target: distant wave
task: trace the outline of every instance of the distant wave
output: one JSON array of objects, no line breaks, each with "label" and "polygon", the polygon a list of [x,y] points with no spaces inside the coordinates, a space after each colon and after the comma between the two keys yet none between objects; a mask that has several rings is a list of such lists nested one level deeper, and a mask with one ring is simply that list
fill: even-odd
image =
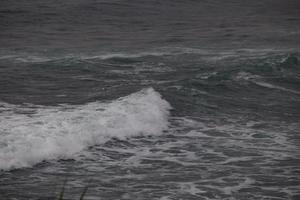
[{"label": "distant wave", "polygon": [[220,50],[210,49],[193,48],[181,47],[165,47],[163,48],[155,49],[138,52],[105,52],[93,53],[89,55],[75,54],[67,54],[60,56],[53,56],[33,54],[21,53],[23,54],[10,54],[0,55],[0,61],[3,60],[16,61],[14,62],[37,63],[50,62],[70,60],[86,61],[91,60],[101,60],[124,59],[134,59],[151,56],[157,57],[166,56],[173,56],[185,54],[193,54],[200,55],[205,57],[209,60],[220,60],[228,58],[243,56],[264,56],[270,53],[291,52],[296,51],[292,49],[281,50],[271,49],[246,49],[226,50],[218,49]]},{"label": "distant wave", "polygon": [[297,94],[299,95],[300,93],[299,91],[294,90],[286,88],[279,86],[274,85],[269,83],[256,81],[257,82],[253,82],[256,84],[262,87],[268,88],[271,89],[275,89],[283,91],[292,93]]},{"label": "distant wave", "polygon": [[296,94],[300,94],[300,92],[295,90],[290,89],[279,86],[269,83],[268,83],[265,81],[264,81],[263,77],[262,77],[258,75],[254,75],[250,73],[245,72],[241,71],[243,72],[239,72],[234,78],[235,79],[238,81],[247,81],[260,86],[263,87],[271,89],[275,89],[279,90]]},{"label": "distant wave", "polygon": [[168,128],[168,117],[171,106],[168,102],[162,99],[160,94],[150,87],[141,91],[108,103],[95,102],[84,105],[78,106],[40,107],[30,108],[17,112],[18,107],[13,105],[4,103],[0,105],[1,110],[0,121],[0,170],[7,170],[25,167],[29,167],[44,160],[48,160],[73,157],[77,153],[90,146],[103,143],[114,137],[124,139],[127,137],[146,134],[161,134],[163,130]]}]

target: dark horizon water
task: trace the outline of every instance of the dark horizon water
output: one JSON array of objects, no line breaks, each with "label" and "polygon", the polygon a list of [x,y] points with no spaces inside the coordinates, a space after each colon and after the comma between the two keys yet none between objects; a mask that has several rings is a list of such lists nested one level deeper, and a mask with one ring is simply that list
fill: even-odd
[{"label": "dark horizon water", "polygon": [[0,2],[0,200],[33,200],[56,199],[66,179],[66,199],[78,199],[84,187],[89,186],[85,199],[135,199],[139,200],[220,199],[234,200],[249,199],[280,200],[300,198],[300,136],[300,0],[263,0],[259,1],[209,0],[138,1],[134,0],[39,0],[9,0]]}]

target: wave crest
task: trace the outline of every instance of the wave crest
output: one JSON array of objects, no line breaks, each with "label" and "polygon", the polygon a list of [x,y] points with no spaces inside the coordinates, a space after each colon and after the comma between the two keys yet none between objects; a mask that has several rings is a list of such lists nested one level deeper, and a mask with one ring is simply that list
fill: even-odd
[{"label": "wave crest", "polygon": [[16,114],[15,112],[7,111],[2,112],[0,118],[0,133],[1,137],[0,144],[0,169],[5,170],[24,167],[29,167],[44,160],[47,160],[72,157],[77,153],[90,146],[103,143],[114,137],[122,139],[132,136],[143,134],[159,134],[168,127],[168,117],[171,106],[168,102],[162,99],[160,94],[151,88],[149,88],[122,98],[116,100],[109,103],[96,102],[74,107],[68,106],[35,108],[35,114]]}]

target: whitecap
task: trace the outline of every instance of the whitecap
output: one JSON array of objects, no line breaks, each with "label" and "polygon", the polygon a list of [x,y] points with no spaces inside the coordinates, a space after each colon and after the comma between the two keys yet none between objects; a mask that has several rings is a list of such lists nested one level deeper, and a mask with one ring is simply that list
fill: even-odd
[{"label": "whitecap", "polygon": [[78,106],[72,106],[64,105],[56,107],[44,107],[30,108],[35,111],[30,114],[21,114],[14,111],[19,108],[11,109],[15,105],[9,105],[9,109],[2,112],[0,116],[0,170],[7,170],[25,167],[29,167],[42,161],[63,158],[73,158],[78,153],[90,146],[103,143],[114,137],[122,139],[132,136],[148,134],[160,134],[169,126],[168,121],[169,111],[171,108],[170,104],[162,98],[160,94],[150,87],[141,91],[108,103],[96,102]]}]

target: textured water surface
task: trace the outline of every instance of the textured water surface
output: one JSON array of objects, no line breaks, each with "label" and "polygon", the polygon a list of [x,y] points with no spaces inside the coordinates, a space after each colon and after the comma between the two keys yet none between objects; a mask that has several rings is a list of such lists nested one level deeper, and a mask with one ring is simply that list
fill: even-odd
[{"label": "textured water surface", "polygon": [[299,2],[291,0],[235,1],[124,1],[82,1],[78,0],[58,1],[10,1],[0,2],[0,199],[56,199],[66,181],[65,199],[79,199],[84,187],[89,186],[85,199],[155,199],[164,200],[187,199],[269,199],[280,200],[300,198],[300,136],[300,49]]}]

